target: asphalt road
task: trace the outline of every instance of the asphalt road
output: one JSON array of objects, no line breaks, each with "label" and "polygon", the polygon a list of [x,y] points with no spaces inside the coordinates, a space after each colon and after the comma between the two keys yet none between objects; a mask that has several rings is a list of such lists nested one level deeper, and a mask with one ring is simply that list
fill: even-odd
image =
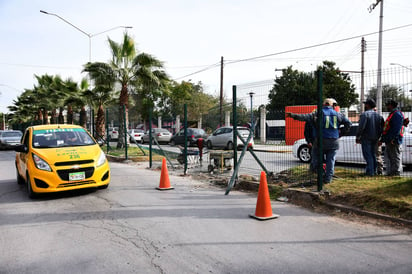
[{"label": "asphalt road", "polygon": [[75,192],[46,196],[30,201],[24,187],[18,186],[15,180],[13,157],[13,151],[0,151],[0,273],[313,273],[411,273],[412,236],[410,231],[358,223],[318,214],[286,203],[272,202],[273,211],[281,216],[277,219],[262,222],[249,218],[247,214],[254,213],[256,205],[256,195],[233,191],[227,197],[223,190],[205,182],[194,181],[188,177],[170,175],[170,180],[175,189],[163,192],[155,189],[159,184],[160,172],[146,169],[146,165],[131,165],[112,163],[112,182],[107,190]]}]

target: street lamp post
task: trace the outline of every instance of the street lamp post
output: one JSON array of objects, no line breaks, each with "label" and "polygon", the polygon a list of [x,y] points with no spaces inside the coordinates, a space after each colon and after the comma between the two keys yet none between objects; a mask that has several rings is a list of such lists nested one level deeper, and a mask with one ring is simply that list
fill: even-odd
[{"label": "street lamp post", "polygon": [[251,128],[253,132],[254,125],[253,110],[253,95],[255,94],[254,92],[250,92],[249,94],[250,96],[251,112]]},{"label": "street lamp post", "polygon": [[[58,18],[71,26],[79,31],[85,35],[89,38],[89,62],[93,61],[92,60],[91,51],[92,45],[91,47],[91,42],[92,38],[98,35],[114,30],[120,28],[129,29],[134,27],[130,26],[118,26],[108,29],[104,31],[100,32],[94,34],[88,33],[81,29],[62,17],[57,14],[47,12],[43,10],[40,10],[41,13],[48,15],[54,16]],[[91,133],[94,134],[93,132],[93,128],[91,128]],[[90,118],[93,119],[91,114]]]},{"label": "street lamp post", "polygon": [[40,12],[45,14],[48,15],[54,16],[58,18],[76,29],[85,35],[89,38],[89,61],[90,63],[92,58],[91,55],[91,47],[92,49],[91,43],[91,39],[94,37],[107,32],[120,28],[129,29],[134,27],[130,26],[117,26],[98,33],[93,34],[89,33],[86,32],[73,24],[60,16],[56,14],[47,12],[43,10],[40,10]]}]

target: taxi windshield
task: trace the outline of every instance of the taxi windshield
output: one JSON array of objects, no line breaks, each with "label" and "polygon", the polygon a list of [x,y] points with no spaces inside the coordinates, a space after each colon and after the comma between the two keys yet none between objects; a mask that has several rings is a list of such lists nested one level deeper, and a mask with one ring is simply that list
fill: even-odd
[{"label": "taxi windshield", "polygon": [[57,128],[59,129],[38,130],[34,130],[33,135],[33,144],[32,144],[34,148],[53,148],[60,147],[83,146],[93,145],[96,143],[85,130],[81,128]]}]

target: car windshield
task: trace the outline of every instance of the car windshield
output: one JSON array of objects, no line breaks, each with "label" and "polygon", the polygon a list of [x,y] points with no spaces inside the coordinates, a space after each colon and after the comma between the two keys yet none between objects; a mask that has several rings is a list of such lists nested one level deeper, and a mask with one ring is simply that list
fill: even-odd
[{"label": "car windshield", "polygon": [[17,137],[21,138],[22,134],[21,132],[15,131],[8,131],[10,132],[4,131],[6,132],[3,132],[1,136],[4,137]]},{"label": "car windshield", "polygon": [[42,130],[34,130],[33,135],[33,147],[38,148],[53,148],[57,147],[78,146],[84,146],[93,145],[96,143],[85,130],[81,128],[58,128],[60,129]]}]

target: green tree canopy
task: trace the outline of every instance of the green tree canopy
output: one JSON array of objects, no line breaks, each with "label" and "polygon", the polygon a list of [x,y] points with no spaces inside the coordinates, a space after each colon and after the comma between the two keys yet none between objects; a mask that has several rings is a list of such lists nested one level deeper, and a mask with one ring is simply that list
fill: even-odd
[{"label": "green tree canopy", "polygon": [[[312,72],[308,73],[295,70],[290,66],[282,71],[283,75],[276,79],[273,87],[269,94],[269,104],[266,106],[270,114],[283,113],[286,106],[301,105],[316,105],[318,101],[317,82],[316,72]],[[351,80],[347,73],[342,73],[339,69],[335,67],[335,63],[330,61],[324,61],[322,65],[317,68],[323,71],[323,98],[334,98],[341,107],[348,107],[354,104],[358,103],[358,96],[355,92],[355,88],[351,81]]]}]

